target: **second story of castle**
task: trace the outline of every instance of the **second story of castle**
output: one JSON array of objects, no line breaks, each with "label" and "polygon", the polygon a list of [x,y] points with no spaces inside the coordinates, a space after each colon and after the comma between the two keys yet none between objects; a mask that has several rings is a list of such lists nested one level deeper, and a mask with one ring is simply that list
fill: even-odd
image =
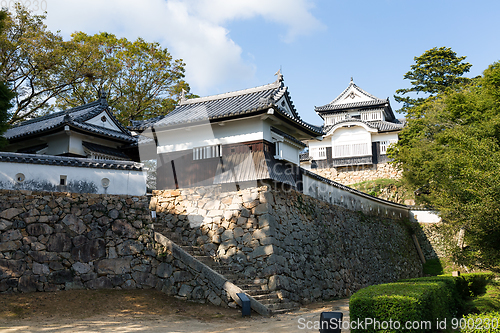
[{"label": "second story of castle", "polygon": [[404,122],[396,119],[388,99],[381,99],[369,93],[357,86],[351,78],[349,86],[330,103],[315,108],[316,113],[323,119],[323,141],[308,141],[309,153],[301,158],[301,165],[306,168],[326,168],[357,165],[366,165],[382,163],[388,161],[386,154],[390,144],[397,142],[399,133],[404,126]]}]

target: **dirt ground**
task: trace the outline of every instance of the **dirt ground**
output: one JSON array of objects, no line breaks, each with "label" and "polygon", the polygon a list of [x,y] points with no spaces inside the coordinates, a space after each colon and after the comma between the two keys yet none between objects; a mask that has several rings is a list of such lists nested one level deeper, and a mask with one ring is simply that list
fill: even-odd
[{"label": "dirt ground", "polygon": [[[239,309],[230,309],[183,301],[154,290],[75,290],[69,291],[22,294],[0,294],[0,333],[9,332],[55,332],[59,333],[80,332],[151,332],[155,333],[176,332],[319,332],[314,327],[315,321],[319,321],[320,313],[326,311],[341,311],[344,315],[344,320],[348,319],[348,299],[317,303],[306,306],[297,311],[267,318],[252,312],[252,316],[243,318]],[[307,325],[312,328],[307,330]]]}]

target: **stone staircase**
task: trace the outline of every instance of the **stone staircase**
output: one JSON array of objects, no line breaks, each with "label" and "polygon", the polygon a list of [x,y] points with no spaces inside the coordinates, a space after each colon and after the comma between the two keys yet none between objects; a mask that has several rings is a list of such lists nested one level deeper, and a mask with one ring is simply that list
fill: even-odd
[{"label": "stone staircase", "polygon": [[268,279],[257,278],[253,279],[243,276],[242,273],[238,273],[233,270],[229,264],[214,260],[213,258],[205,254],[201,248],[197,246],[187,245],[182,245],[182,242],[176,234],[169,231],[157,222],[154,226],[155,231],[163,234],[196,259],[209,267],[243,290],[247,295],[251,296],[256,300],[271,310],[273,315],[293,311],[299,308],[299,304],[283,297],[281,291],[272,291],[268,289]]}]

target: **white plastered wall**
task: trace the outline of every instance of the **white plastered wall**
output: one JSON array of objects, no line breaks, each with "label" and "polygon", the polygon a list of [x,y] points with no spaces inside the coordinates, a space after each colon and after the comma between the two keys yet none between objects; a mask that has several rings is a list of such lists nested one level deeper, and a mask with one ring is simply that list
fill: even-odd
[{"label": "white plastered wall", "polygon": [[[0,186],[4,189],[15,189],[38,190],[55,191],[60,182],[61,176],[66,176],[68,187],[73,186],[74,192],[83,193],[113,194],[124,195],[145,195],[146,191],[146,173],[142,171],[107,169],[91,168],[23,163],[0,162]],[[109,179],[109,186],[106,188],[101,184],[104,178]],[[24,179],[21,183],[16,180],[16,175],[24,175]]]}]

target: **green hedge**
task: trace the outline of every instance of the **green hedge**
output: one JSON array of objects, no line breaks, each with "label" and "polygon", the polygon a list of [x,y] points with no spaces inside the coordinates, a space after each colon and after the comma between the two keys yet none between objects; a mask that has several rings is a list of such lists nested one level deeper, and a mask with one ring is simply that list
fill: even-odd
[{"label": "green hedge", "polygon": [[465,280],[461,277],[454,277],[450,275],[442,275],[440,276],[426,277],[403,280],[399,282],[412,282],[416,283],[429,282],[439,282],[444,283],[450,294],[452,298],[452,304],[450,310],[453,317],[461,317],[464,311],[465,307],[465,302],[468,298],[470,293]]},{"label": "green hedge", "polygon": [[[431,332],[436,330],[436,318],[442,320],[446,319],[449,324],[452,318],[461,318],[465,310],[465,305],[467,300],[485,292],[485,288],[489,280],[493,278],[493,274],[485,273],[471,273],[455,277],[448,275],[401,280],[399,282],[372,286],[359,290],[350,298],[350,312],[351,322],[362,323],[373,321],[383,322],[398,321],[401,325],[400,329],[384,330],[374,326],[352,329],[353,332],[398,332],[427,331]],[[432,329],[423,329],[409,330],[403,325],[407,322],[428,322],[432,324]]]},{"label": "green hedge", "polygon": [[[464,320],[461,332],[466,333],[500,333],[500,312],[488,312],[490,313],[478,314],[472,314],[464,316]],[[460,321],[458,324],[460,325]]]},{"label": "green hedge", "polygon": [[490,273],[471,273],[467,274],[460,275],[465,280],[469,293],[469,297],[476,297],[486,292],[486,286],[490,280],[494,279],[494,274]]},{"label": "green hedge", "polygon": [[[430,332],[434,331],[435,327],[436,318],[451,318],[453,309],[453,301],[450,288],[443,281],[429,282],[401,282],[371,286],[360,290],[353,295],[350,300],[350,318],[351,322],[361,322],[366,323],[366,318],[380,323],[384,322],[397,321],[401,324],[400,329],[384,330],[374,325],[353,328],[351,332],[419,332],[426,331]],[[404,326],[406,322],[428,322],[433,326],[425,330],[419,329],[409,330]]]}]

